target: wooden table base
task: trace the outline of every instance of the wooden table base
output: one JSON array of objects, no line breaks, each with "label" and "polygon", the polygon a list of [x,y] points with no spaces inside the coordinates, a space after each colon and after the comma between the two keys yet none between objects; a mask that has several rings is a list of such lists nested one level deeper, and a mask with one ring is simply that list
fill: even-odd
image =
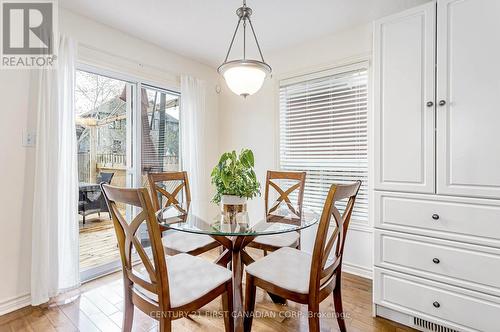
[{"label": "wooden table base", "polygon": [[[243,289],[242,285],[243,273],[243,269],[244,265],[248,265],[254,262],[253,258],[243,249],[256,237],[254,236],[235,236],[231,237],[217,236],[211,236],[225,248],[215,262],[219,265],[226,267],[231,262],[233,289],[234,326],[236,332],[243,331],[244,310],[243,307]],[[283,304],[287,301],[273,294],[269,294],[274,302]]]},{"label": "wooden table base", "polygon": [[243,295],[242,281],[243,275],[243,266],[244,264],[248,265],[254,261],[243,249],[247,245],[256,237],[254,236],[234,236],[229,238],[221,236],[211,236],[216,240],[226,249],[221,254],[216,261],[217,264],[226,267],[229,262],[231,262],[233,290],[234,327],[236,332],[243,331]]}]

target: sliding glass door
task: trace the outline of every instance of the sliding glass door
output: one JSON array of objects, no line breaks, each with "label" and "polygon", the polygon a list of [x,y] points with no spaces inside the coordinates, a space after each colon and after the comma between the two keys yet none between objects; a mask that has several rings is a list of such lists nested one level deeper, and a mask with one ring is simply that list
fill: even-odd
[{"label": "sliding glass door", "polygon": [[[79,206],[80,246],[80,265],[81,277],[83,281],[91,279],[120,268],[120,258],[113,226],[98,183],[105,182],[115,186],[128,187],[147,187],[147,174],[153,172],[176,171],[180,169],[179,141],[180,97],[179,93],[149,85],[137,80],[117,74],[82,66],[76,73],[75,102],[76,122],[75,127],[78,143]],[[145,230],[140,230],[137,235],[146,247],[150,244]],[[130,220],[137,212],[122,206],[122,211]]]},{"label": "sliding glass door", "polygon": [[[78,147],[79,205],[78,209],[80,232],[80,269],[83,280],[91,278],[115,267],[119,261],[119,253],[113,227],[105,201],[99,186],[102,181],[117,186],[128,187],[134,183],[132,152],[134,148],[132,135],[133,113],[135,99],[136,83],[114,78],[88,71],[78,70],[76,74],[75,99],[76,124],[75,128],[77,137]],[[123,212],[127,213],[122,205]]]}]

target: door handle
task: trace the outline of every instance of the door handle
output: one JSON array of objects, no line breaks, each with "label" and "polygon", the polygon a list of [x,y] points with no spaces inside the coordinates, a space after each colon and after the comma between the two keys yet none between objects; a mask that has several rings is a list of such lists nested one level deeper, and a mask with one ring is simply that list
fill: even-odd
[{"label": "door handle", "polygon": [[439,102],[439,106],[444,106],[446,103],[446,101],[444,100],[440,100]]},{"label": "door handle", "polygon": [[426,104],[427,107],[431,107],[435,104],[431,101],[428,101]]}]

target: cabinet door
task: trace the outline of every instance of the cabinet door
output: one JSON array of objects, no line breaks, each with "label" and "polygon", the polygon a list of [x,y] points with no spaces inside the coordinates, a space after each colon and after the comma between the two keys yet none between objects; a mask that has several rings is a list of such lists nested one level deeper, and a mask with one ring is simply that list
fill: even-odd
[{"label": "cabinet door", "polygon": [[500,198],[500,32],[500,0],[439,0],[438,5],[438,31],[437,100],[445,104],[437,107],[437,194],[463,195],[490,198]]},{"label": "cabinet door", "polygon": [[434,193],[434,128],[435,108],[434,104],[435,80],[435,3],[430,3],[374,22],[374,106],[375,174],[375,189],[427,193]]}]

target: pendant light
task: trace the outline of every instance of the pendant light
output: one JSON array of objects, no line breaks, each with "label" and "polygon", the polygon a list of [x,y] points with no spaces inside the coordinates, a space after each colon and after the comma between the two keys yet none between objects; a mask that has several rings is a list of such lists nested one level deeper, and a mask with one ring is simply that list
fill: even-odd
[{"label": "pendant light", "polygon": [[[236,12],[239,19],[223,64],[219,66],[218,71],[224,78],[228,86],[233,92],[246,98],[246,97],[255,93],[261,88],[265,79],[271,72],[271,68],[264,60],[260,46],[258,42],[252,22],[250,18],[252,14],[252,9],[246,6],[246,0],[244,0],[242,7],[238,8]],[[247,21],[249,24],[261,58],[261,61],[246,58],[246,31]],[[237,33],[241,24],[243,25],[243,58],[239,60],[234,60],[228,61],[229,56]]]}]

